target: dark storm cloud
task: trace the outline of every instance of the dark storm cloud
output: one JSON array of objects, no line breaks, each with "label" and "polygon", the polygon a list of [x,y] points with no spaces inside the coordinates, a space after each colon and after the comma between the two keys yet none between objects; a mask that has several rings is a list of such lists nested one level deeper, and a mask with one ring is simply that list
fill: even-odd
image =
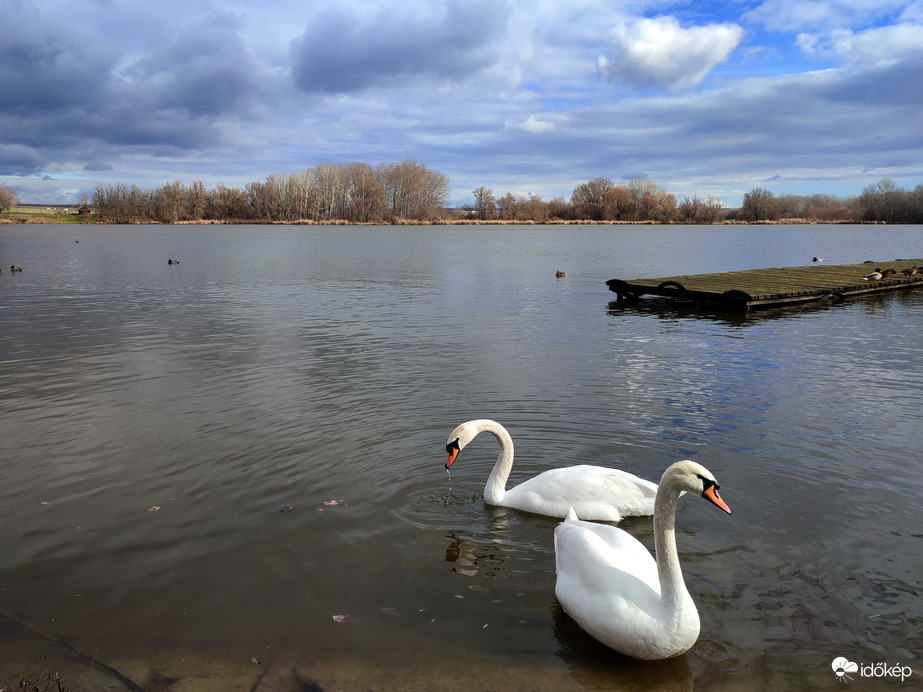
[{"label": "dark storm cloud", "polygon": [[188,27],[174,37],[157,44],[137,62],[124,71],[125,84],[133,89],[140,101],[149,100],[164,110],[178,109],[187,113],[192,118],[235,113],[245,109],[258,88],[257,68],[245,44],[237,33],[234,19],[227,17],[216,17],[211,20]]},{"label": "dark storm cloud", "polygon": [[56,110],[89,102],[102,96],[102,86],[111,67],[111,60],[66,42],[66,37],[61,38],[34,30],[11,36],[3,29],[4,36],[0,37],[0,112],[33,113],[37,111]]},{"label": "dark storm cloud", "polygon": [[503,33],[507,19],[503,3],[480,2],[461,4],[453,3],[429,16],[408,7],[397,11],[393,8],[372,15],[352,13],[342,7],[333,8],[320,14],[308,24],[302,36],[291,43],[294,82],[306,92],[349,92],[369,87],[393,85],[400,78],[424,77],[430,79],[455,81],[470,77],[496,60],[496,38]]},{"label": "dark storm cloud", "polygon": [[0,175],[30,175],[44,170],[51,162],[84,161],[86,171],[112,170],[98,167],[93,159],[115,157],[125,148],[135,148],[154,156],[219,146],[227,142],[223,126],[244,116],[259,88],[258,69],[238,33],[235,19],[216,14],[173,32],[155,29],[131,46],[120,45],[121,35],[105,36],[75,24],[57,25],[54,13],[40,14],[37,8],[21,2],[0,2],[0,148]]},{"label": "dark storm cloud", "polygon": [[856,104],[875,104],[880,106],[905,108],[918,117],[923,104],[923,50],[921,53],[900,61],[893,61],[852,72],[829,86],[822,95],[847,107]]},{"label": "dark storm cloud", "polygon": [[0,175],[29,175],[41,170],[48,163],[47,159],[32,148],[17,144],[6,144],[0,143]]}]

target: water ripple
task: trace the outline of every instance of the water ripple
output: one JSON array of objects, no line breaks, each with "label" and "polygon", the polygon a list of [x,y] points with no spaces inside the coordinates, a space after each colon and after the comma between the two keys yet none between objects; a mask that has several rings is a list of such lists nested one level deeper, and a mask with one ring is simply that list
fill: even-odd
[{"label": "water ripple", "polygon": [[[763,255],[782,265],[799,263],[791,248],[846,242],[859,255],[912,256],[920,229],[774,228],[773,246],[735,236],[736,255],[719,242],[739,229],[660,229],[160,228],[87,227],[77,248],[70,229],[4,231],[4,248],[14,248],[26,272],[0,276],[0,583],[0,607],[80,633],[132,640],[139,650],[182,641],[260,641],[311,651],[320,636],[331,650],[371,652],[355,642],[387,639],[419,646],[420,624],[428,624],[422,656],[436,646],[545,656],[555,650],[578,684],[605,686],[623,666],[632,684],[692,685],[749,687],[764,674],[781,688],[812,684],[834,656],[884,652],[910,658],[920,647],[914,606],[922,590],[918,523],[923,479],[917,471],[922,347],[916,331],[923,291],[739,320],[673,311],[622,310],[608,306],[607,278],[744,268]],[[691,497],[678,511],[679,548],[686,581],[702,617],[702,639],[682,661],[646,668],[599,650],[555,612],[553,533],[557,520],[484,505],[482,487],[498,453],[493,439],[478,439],[448,476],[443,467],[445,437],[459,422],[484,416],[507,425],[517,446],[511,486],[548,468],[584,463],[618,467],[656,481],[670,462],[696,458],[716,474],[735,513],[729,518]],[[653,544],[649,517],[621,524],[649,546]],[[331,609],[355,615],[348,628],[330,625]]]}]

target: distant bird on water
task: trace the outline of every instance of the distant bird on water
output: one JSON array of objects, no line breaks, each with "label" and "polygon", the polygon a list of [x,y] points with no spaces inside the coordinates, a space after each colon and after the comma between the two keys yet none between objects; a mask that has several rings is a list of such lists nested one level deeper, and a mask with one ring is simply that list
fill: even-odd
[{"label": "distant bird on water", "polygon": [[21,267],[18,267],[14,265],[11,265],[10,270],[12,272],[21,272],[23,271]]},{"label": "distant bird on water", "polygon": [[179,262],[178,260],[168,259],[168,264],[171,265],[175,264],[179,264]]},{"label": "distant bird on water", "polygon": [[816,262],[820,262],[824,261],[823,258],[820,258],[815,256],[812,261],[816,263]]},{"label": "distant bird on water", "polygon": [[556,273],[556,277],[560,278],[566,276],[566,272],[561,271],[557,271]]}]

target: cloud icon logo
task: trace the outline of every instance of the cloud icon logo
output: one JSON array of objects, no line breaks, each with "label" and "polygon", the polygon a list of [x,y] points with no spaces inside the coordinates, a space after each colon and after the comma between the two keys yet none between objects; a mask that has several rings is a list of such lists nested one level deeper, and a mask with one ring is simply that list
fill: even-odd
[{"label": "cloud icon logo", "polygon": [[832,661],[832,668],[837,677],[838,681],[847,682],[847,680],[852,679],[846,673],[853,673],[857,672],[859,667],[857,663],[851,662],[844,657],[838,657]]}]

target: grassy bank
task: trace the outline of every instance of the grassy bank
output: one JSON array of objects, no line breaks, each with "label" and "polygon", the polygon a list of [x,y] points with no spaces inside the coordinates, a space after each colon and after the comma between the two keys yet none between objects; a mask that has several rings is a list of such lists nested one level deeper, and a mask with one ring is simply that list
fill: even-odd
[{"label": "grassy bank", "polygon": [[21,205],[0,213],[0,223],[13,223],[18,224],[41,223],[95,223],[95,219],[92,214],[90,216],[79,214],[76,207],[28,205]]}]

